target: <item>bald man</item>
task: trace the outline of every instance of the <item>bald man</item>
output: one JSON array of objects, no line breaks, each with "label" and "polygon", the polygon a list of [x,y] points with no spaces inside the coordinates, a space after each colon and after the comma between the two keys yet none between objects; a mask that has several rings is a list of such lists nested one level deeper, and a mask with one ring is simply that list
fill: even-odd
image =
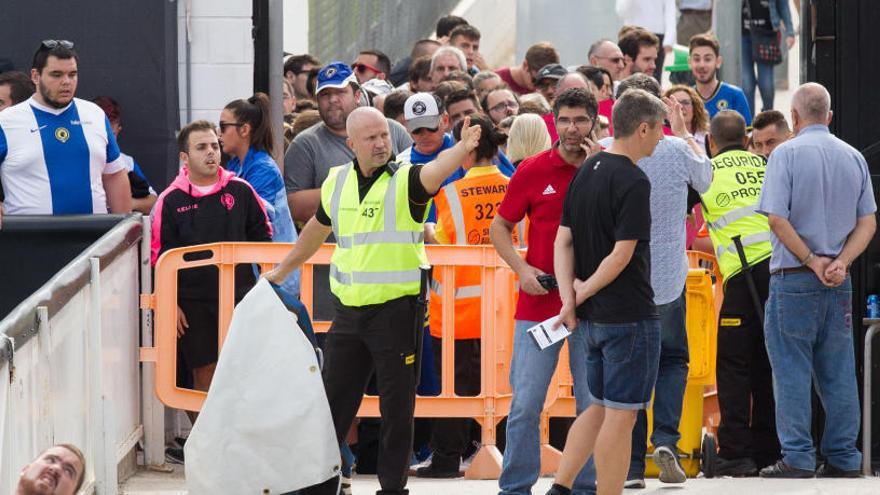
[{"label": "bald man", "polygon": [[[757,211],[767,215],[771,232],[770,287],[766,310],[765,330],[766,346],[772,368],[778,434],[783,457],[775,464],[760,471],[760,476],[771,478],[858,477],[862,454],[855,448],[860,426],[860,413],[853,348],[851,263],[865,250],[876,229],[876,206],[867,163],[859,151],[830,133],[828,126],[832,118],[830,95],[824,87],[814,82],[799,87],[793,95],[791,114],[795,137],[778,146],[770,156]],[[815,384],[827,414],[822,442],[825,463],[816,470],[816,453],[811,434],[811,382]]]},{"label": "bald man", "polygon": [[[335,298],[336,314],[326,340],[323,378],[338,439],[343,441],[358,410],[365,387],[373,369],[376,373],[382,420],[377,472],[383,494],[404,494],[413,440],[413,414],[415,403],[416,371],[419,367],[416,348],[423,332],[424,308],[419,308],[420,266],[427,265],[423,239],[423,227],[429,201],[439,190],[443,181],[463,163],[479,142],[480,126],[472,126],[466,116],[460,142],[442,153],[431,163],[421,166],[394,162],[387,119],[375,108],[361,107],[352,111],[346,122],[347,144],[356,156],[352,162],[331,169],[321,188],[321,200],[316,213],[305,226],[297,243],[280,265],[265,277],[278,284],[315,253],[332,231],[338,244],[331,260],[330,286]],[[338,480],[333,478],[324,483],[306,490],[307,494],[336,494]]]},{"label": "bald man", "polygon": [[604,39],[596,42],[590,48],[588,54],[589,65],[605,68],[611,75],[613,81],[620,81],[624,76],[625,63],[624,56],[618,45],[610,40]]},{"label": "bald man", "polygon": [[83,484],[85,472],[85,458],[79,449],[72,445],[66,444],[60,444],[49,448],[22,469],[15,495],[74,495]]}]

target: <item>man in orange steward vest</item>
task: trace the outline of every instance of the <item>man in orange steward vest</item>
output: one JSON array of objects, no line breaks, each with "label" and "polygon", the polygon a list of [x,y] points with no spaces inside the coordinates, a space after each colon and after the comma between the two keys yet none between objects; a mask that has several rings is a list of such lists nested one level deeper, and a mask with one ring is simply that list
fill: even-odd
[{"label": "man in orange steward vest", "polygon": [[[506,141],[506,135],[495,129],[491,119],[483,114],[473,114],[470,122],[481,127],[479,145],[469,155],[463,167],[468,170],[464,177],[443,187],[435,198],[437,217],[435,238],[439,244],[469,245],[490,244],[489,227],[504,196],[509,180],[492,162],[498,152],[498,147]],[[454,276],[455,394],[461,396],[477,396],[480,392],[481,284],[481,269],[477,267],[457,267]],[[431,442],[433,453],[431,465],[417,469],[416,476],[430,478],[460,478],[460,463],[470,437],[471,419],[433,419]],[[429,308],[434,366],[439,377],[441,372],[443,320],[442,295],[445,281],[442,273],[438,269],[433,276]],[[455,139],[460,138],[461,127],[461,123],[454,128]],[[514,231],[514,243],[519,242]]]}]

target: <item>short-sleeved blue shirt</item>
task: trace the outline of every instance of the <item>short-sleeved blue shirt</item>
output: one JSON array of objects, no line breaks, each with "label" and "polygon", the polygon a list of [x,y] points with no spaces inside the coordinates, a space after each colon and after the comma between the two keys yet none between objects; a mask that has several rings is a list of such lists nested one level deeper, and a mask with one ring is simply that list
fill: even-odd
[{"label": "short-sleeved blue shirt", "polygon": [[704,106],[710,118],[714,117],[719,111],[726,110],[734,110],[741,114],[746,122],[746,126],[751,125],[752,117],[750,109],[744,93],[742,89],[736,86],[723,82],[719,82],[718,86],[712,96],[708,99],[704,101]]},{"label": "short-sleeved blue shirt", "polygon": [[[802,129],[796,137],[778,146],[770,156],[766,169],[766,174],[757,210],[761,213],[786,218],[814,254],[834,258],[838,256],[859,217],[874,213],[877,209],[867,163],[859,151],[831,134],[827,126],[816,124]],[[770,264],[770,270],[799,267],[801,263],[774,234],[771,239],[773,249]]]}]

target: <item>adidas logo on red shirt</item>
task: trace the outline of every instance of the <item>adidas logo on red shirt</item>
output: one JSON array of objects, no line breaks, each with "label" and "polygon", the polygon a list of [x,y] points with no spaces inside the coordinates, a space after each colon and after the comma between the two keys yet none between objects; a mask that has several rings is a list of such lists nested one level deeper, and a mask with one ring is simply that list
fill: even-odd
[{"label": "adidas logo on red shirt", "polygon": [[543,192],[542,195],[551,195],[556,193],[556,190],[552,187],[553,186],[548,184],[548,185]]}]

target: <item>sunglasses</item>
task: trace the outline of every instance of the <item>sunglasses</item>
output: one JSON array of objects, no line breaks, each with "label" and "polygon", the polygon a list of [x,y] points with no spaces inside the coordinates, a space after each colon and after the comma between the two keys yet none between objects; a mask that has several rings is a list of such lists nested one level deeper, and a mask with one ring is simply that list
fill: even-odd
[{"label": "sunglasses", "polygon": [[625,58],[621,57],[610,57],[596,56],[597,58],[604,59],[608,60],[615,64],[623,63]]},{"label": "sunglasses", "polygon": [[48,40],[43,40],[41,43],[41,49],[45,49],[50,50],[60,46],[67,49],[73,49],[74,43],[70,41],[66,40],[54,40],[50,39]]},{"label": "sunglasses", "polygon": [[440,129],[438,128],[420,128],[413,131],[412,132],[413,135],[420,135],[424,133],[425,132],[431,133],[435,133]]},{"label": "sunglasses", "polygon": [[362,63],[354,63],[351,67],[359,73],[364,74],[368,70],[377,73],[383,73],[383,71],[375,67],[368,64]]},{"label": "sunglasses", "polygon": [[241,127],[245,124],[239,123],[223,122],[219,122],[218,126],[220,130],[221,133],[225,132],[226,128],[231,127]]}]

